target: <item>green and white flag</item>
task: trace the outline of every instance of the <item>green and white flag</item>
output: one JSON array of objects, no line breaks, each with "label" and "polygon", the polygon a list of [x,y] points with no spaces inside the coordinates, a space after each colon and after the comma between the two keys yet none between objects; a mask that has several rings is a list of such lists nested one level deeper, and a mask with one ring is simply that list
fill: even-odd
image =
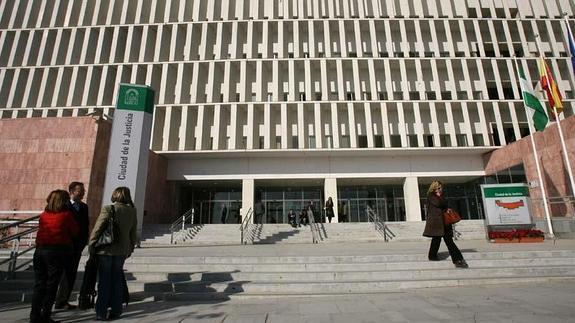
[{"label": "green and white flag", "polygon": [[542,131],[546,126],[549,120],[547,115],[540,101],[536,96],[531,84],[526,78],[523,71],[521,67],[518,67],[519,73],[521,90],[524,103],[527,108],[527,114],[533,121],[534,126],[537,131]]}]

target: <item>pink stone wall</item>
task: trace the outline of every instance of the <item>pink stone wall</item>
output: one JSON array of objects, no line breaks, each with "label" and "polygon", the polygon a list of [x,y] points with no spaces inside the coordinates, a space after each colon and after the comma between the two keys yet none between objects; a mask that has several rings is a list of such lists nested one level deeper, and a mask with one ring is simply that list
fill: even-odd
[{"label": "pink stone wall", "polygon": [[[45,200],[50,191],[57,189],[66,189],[71,180],[85,183],[86,188],[85,202],[90,206],[90,216],[92,225],[99,214],[102,201],[109,202],[110,196],[103,196],[103,192],[112,124],[108,121],[95,119],[91,117],[66,117],[62,118],[0,119],[0,211],[18,211],[41,210],[45,207]],[[144,223],[169,223],[174,216],[171,212],[175,205],[175,184],[167,182],[167,159],[150,151],[145,208]],[[10,218],[14,216],[0,215],[3,218]]]},{"label": "pink stone wall", "polygon": [[165,223],[171,223],[173,218],[177,215],[172,213],[175,208],[176,203],[175,192],[175,185],[167,181],[168,159],[151,151],[150,152],[148,167],[148,171],[145,207],[144,224]]},{"label": "pink stone wall", "polygon": [[[0,211],[17,210],[23,211],[44,209],[46,196],[54,189],[66,189],[71,180],[85,183],[87,192],[85,199],[91,205],[99,205],[96,201],[101,200],[101,192],[107,158],[99,158],[107,155],[111,124],[105,121],[98,121],[91,117],[64,117],[58,118],[0,119]],[[96,216],[99,210],[92,208],[91,217]]]},{"label": "pink stone wall", "polygon": [[[564,161],[557,125],[553,124],[545,130],[534,135],[535,143],[540,163],[546,191],[548,197],[572,196],[568,174]],[[528,182],[538,183],[536,165],[529,136],[484,156],[485,170],[488,176],[513,166],[523,163]],[[572,170],[575,174],[575,116],[571,116],[561,122]],[[575,211],[572,203],[551,204],[551,216],[571,217],[575,215]],[[540,186],[529,189],[533,202],[534,213],[536,217],[544,217],[544,211],[542,204],[542,194]]]}]

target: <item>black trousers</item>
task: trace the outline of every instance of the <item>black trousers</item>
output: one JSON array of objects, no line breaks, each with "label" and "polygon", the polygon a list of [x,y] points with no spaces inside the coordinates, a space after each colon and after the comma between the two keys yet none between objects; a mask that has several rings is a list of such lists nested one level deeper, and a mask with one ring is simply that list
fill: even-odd
[{"label": "black trousers", "polygon": [[52,310],[58,287],[63,271],[66,258],[70,256],[70,252],[52,249],[37,248],[33,257],[33,262],[35,282],[30,315],[30,322],[44,322],[51,316]]},{"label": "black trousers", "polygon": [[61,278],[58,291],[56,297],[56,305],[63,304],[68,302],[73,289],[77,274],[79,264],[81,257],[81,252],[75,251],[71,256],[66,259],[64,266],[63,274]]},{"label": "black trousers", "polygon": [[432,237],[431,243],[428,255],[428,259],[434,259],[438,257],[438,252],[440,245],[442,237],[443,239],[448,249],[450,255],[453,262],[459,261],[464,259],[461,252],[454,242],[452,235],[447,235],[440,237]]}]

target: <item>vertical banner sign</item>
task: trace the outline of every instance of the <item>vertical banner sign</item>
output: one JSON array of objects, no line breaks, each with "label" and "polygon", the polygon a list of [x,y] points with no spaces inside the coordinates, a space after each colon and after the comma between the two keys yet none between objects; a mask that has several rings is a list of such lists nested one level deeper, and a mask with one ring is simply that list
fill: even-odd
[{"label": "vertical banner sign", "polygon": [[149,149],[152,125],[154,95],[154,91],[147,86],[131,84],[120,84],[113,124],[109,150],[103,199],[103,205],[109,204],[112,193],[117,187],[124,186],[130,189],[133,201],[137,209],[138,229],[138,237],[141,237],[148,166]]},{"label": "vertical banner sign", "polygon": [[529,208],[529,192],[527,184],[492,184],[488,185],[481,185],[486,220],[488,225],[525,225],[532,224],[531,214]]}]

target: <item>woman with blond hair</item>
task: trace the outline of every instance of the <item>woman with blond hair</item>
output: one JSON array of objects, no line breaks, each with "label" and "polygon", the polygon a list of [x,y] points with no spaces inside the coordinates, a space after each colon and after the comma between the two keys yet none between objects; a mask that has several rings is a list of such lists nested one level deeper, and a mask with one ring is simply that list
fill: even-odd
[{"label": "woman with blond hair", "polygon": [[439,261],[438,252],[442,237],[447,247],[452,260],[452,261],[457,268],[469,268],[463,257],[459,249],[453,241],[453,230],[452,225],[445,225],[444,222],[443,214],[448,208],[447,204],[444,198],[443,191],[443,184],[439,181],[436,180],[431,183],[427,193],[427,211],[426,224],[423,236],[430,237],[432,238],[428,256],[429,261]]},{"label": "woman with blond hair", "polygon": [[[113,191],[111,199],[113,205],[108,205],[103,207],[94,227],[90,238],[89,247],[90,253],[97,255],[98,269],[98,296],[95,308],[96,312],[97,320],[110,320],[119,318],[122,313],[122,304],[124,281],[123,267],[125,259],[131,255],[137,242],[137,223],[136,210],[132,201],[129,188],[125,187],[118,187]],[[114,240],[111,244],[98,247],[95,246],[100,236],[105,229],[110,218],[112,218],[116,227],[117,236],[114,236]]]},{"label": "woman with blond hair", "polygon": [[55,322],[51,319],[52,307],[55,300],[58,287],[67,258],[71,256],[73,252],[73,238],[78,234],[79,229],[73,214],[68,207],[70,197],[67,191],[63,190],[54,190],[47,196],[47,204],[39,219],[39,228],[36,238],[36,247],[33,258],[33,264],[35,280],[30,317],[30,322]]}]

